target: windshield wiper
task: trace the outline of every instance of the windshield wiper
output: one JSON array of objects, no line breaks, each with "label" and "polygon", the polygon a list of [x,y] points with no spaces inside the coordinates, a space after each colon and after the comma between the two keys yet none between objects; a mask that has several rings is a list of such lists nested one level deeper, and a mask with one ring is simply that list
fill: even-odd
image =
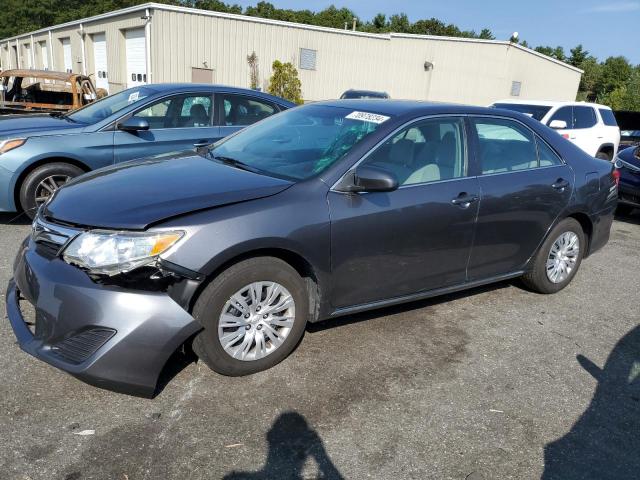
[{"label": "windshield wiper", "polygon": [[244,170],[254,173],[262,173],[261,171],[242,162],[236,159],[229,157],[225,156],[213,155],[213,159],[221,162],[227,165],[233,166],[233,167]]}]

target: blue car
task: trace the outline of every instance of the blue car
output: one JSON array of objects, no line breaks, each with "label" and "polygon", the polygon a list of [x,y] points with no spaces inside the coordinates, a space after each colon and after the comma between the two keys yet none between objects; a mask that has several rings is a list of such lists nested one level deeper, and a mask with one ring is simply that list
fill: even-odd
[{"label": "blue car", "polygon": [[630,214],[634,208],[640,208],[640,147],[630,147],[619,152],[615,159],[615,166],[619,174],[619,196],[618,211],[623,214]]},{"label": "blue car", "polygon": [[0,118],[0,212],[23,211],[30,216],[64,183],[88,171],[136,158],[203,147],[258,121],[296,105],[283,99],[252,90],[212,85],[180,84],[157,84],[132,88],[113,95],[68,114],[8,116]]}]

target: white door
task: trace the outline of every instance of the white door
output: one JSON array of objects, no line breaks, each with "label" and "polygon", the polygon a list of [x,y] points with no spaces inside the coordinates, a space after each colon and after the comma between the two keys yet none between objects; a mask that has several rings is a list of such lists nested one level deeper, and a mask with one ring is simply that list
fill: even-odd
[{"label": "white door", "polygon": [[95,75],[94,80],[96,88],[101,88],[105,90],[109,93],[109,86],[107,68],[107,66],[106,35],[103,33],[93,35],[94,53]]},{"label": "white door", "polygon": [[139,29],[133,29],[125,31],[126,47],[127,75],[127,87],[132,87],[142,85],[147,83],[146,72],[146,58],[145,35],[144,27]]},{"label": "white door", "polygon": [[49,68],[49,64],[48,49],[47,44],[44,40],[43,42],[40,42],[40,51],[42,62],[42,66],[44,70],[48,70]]},{"label": "white door", "polygon": [[72,62],[72,56],[70,38],[63,38],[61,41],[63,49],[64,68],[66,72],[72,72],[73,67]]}]

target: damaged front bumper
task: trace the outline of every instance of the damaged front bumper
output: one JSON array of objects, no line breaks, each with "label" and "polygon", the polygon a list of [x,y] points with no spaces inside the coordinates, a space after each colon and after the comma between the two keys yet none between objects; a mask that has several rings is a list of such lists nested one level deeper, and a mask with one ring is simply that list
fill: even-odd
[{"label": "damaged front bumper", "polygon": [[171,292],[125,288],[116,284],[101,284],[81,270],[54,256],[43,254],[31,238],[22,245],[14,265],[14,278],[10,281],[6,295],[7,314],[20,346],[26,352],[95,386],[136,395],[150,396],[154,394],[159,375],[170,356],[190,337],[202,328],[185,309],[190,293],[194,291],[199,281],[180,278],[180,287]]}]

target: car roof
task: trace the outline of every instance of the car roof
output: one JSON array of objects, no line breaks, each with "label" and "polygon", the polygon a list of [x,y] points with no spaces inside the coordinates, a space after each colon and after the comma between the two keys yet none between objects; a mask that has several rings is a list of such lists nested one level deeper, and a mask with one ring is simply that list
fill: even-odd
[{"label": "car roof", "polygon": [[270,94],[255,90],[216,84],[182,83],[160,83],[156,84],[148,84],[143,86],[145,87],[160,92],[205,91],[209,91],[229,93],[236,93],[249,94],[253,96],[271,100],[283,105],[294,106],[295,104],[285,99]]},{"label": "car roof", "polygon": [[353,93],[372,94],[381,94],[385,95],[388,93],[381,91],[368,90],[360,89],[350,89],[343,92],[346,93]]},{"label": "car roof", "polygon": [[524,100],[507,99],[494,102],[494,104],[509,104],[532,105],[555,107],[558,106],[590,106],[596,108],[600,108],[607,109],[611,110],[611,108],[605,105],[594,103],[579,101],[569,102],[571,101],[558,101],[536,100]]},{"label": "car roof", "polygon": [[[398,116],[406,114],[421,115],[448,114],[490,114],[495,115],[496,108],[471,106],[467,105],[411,100],[369,99],[340,99],[338,100],[329,100],[311,103],[311,106],[315,105],[348,108],[357,111],[364,111],[386,115]],[[509,116],[517,117],[521,114],[511,111],[503,111],[508,113]]]}]

